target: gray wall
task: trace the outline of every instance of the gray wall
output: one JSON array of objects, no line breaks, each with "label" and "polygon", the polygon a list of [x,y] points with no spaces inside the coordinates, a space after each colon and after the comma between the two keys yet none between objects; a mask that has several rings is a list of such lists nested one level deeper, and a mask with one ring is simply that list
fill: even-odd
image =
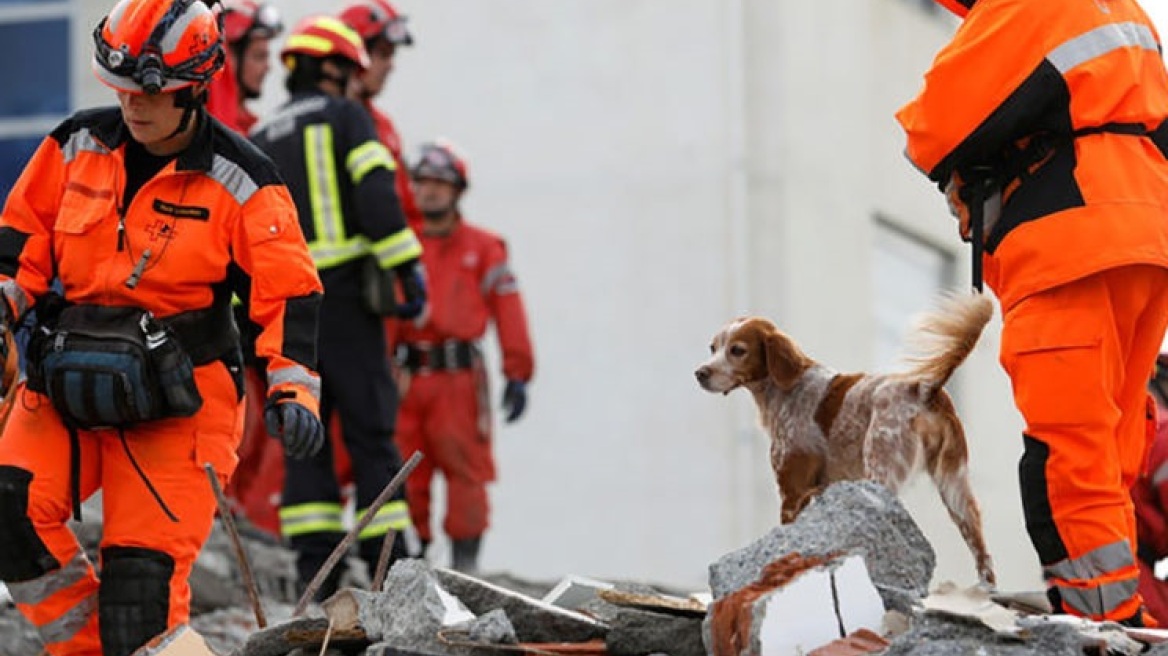
[{"label": "gray wall", "polygon": [[[496,433],[501,479],[493,488],[494,524],[485,545],[483,566],[547,579],[570,573],[704,587],[708,562],[764,533],[776,522],[778,506],[764,438],[745,394],[714,396],[699,392],[691,376],[714,330],[732,316],[754,312],[772,317],[814,356],[845,371],[874,367],[873,252],[877,214],[954,256],[965,289],[967,253],[956,238],[941,196],[901,158],[903,142],[892,113],[914,94],[933,53],[947,38],[954,23],[907,0],[782,0],[585,0],[461,2],[450,0],[401,0],[418,44],[402,53],[381,105],[394,116],[409,146],[441,133],[463,146],[471,158],[473,184],[465,203],[467,218],[506,234],[529,308],[539,361],[527,418]],[[1021,426],[997,362],[997,321],[956,381],[969,436],[975,489],[983,502],[989,541],[1004,589],[1038,587],[1037,566],[1024,533],[1015,477]],[[906,500],[939,552],[938,578],[975,583],[972,561],[927,480],[907,491]],[[113,99],[80,65],[75,88],[83,106]],[[103,6],[79,2],[78,58],[88,57],[89,32]],[[321,5],[307,0],[281,1],[289,25]],[[275,67],[262,108],[282,101],[281,70]]]}]

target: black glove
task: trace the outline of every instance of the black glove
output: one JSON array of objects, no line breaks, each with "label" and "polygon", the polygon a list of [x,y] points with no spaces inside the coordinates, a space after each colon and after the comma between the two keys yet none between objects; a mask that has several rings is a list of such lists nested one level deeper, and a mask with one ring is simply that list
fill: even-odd
[{"label": "black glove", "polygon": [[293,399],[295,395],[291,391],[272,391],[265,404],[264,417],[267,431],[273,437],[281,440],[288,455],[296,459],[305,459],[316,455],[324,445],[324,431],[320,420],[308,409]]},{"label": "black glove", "polygon": [[525,410],[527,402],[526,382],[518,380],[508,380],[505,387],[502,400],[502,406],[505,413],[505,422],[512,423],[521,417]]},{"label": "black glove", "polygon": [[395,313],[398,318],[405,319],[413,319],[422,314],[427,302],[427,290],[423,270],[419,261],[415,259],[395,267],[394,271],[400,282],[403,295],[402,302],[397,306]]}]

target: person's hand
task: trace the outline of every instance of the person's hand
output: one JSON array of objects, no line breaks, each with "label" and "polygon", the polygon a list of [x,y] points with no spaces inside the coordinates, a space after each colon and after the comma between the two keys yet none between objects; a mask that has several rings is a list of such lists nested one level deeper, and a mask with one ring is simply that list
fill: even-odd
[{"label": "person's hand", "polygon": [[397,307],[395,313],[398,318],[409,320],[419,317],[426,308],[427,296],[426,284],[422,267],[419,261],[415,259],[397,266],[394,270],[400,282],[403,296],[402,302]]},{"label": "person's hand", "polygon": [[286,454],[295,459],[305,459],[316,455],[324,445],[324,431],[320,420],[313,412],[294,400],[295,395],[289,391],[272,391],[265,404],[264,416],[266,428],[269,434],[283,443]]},{"label": "person's hand", "polygon": [[970,211],[968,206],[962,198],[964,184],[959,174],[955,171],[945,186],[944,191],[950,212],[958,222],[958,232],[963,242],[971,241]]},{"label": "person's hand", "polygon": [[527,402],[526,382],[518,380],[508,380],[503,393],[502,406],[505,413],[505,422],[512,423],[521,417],[525,410]]}]

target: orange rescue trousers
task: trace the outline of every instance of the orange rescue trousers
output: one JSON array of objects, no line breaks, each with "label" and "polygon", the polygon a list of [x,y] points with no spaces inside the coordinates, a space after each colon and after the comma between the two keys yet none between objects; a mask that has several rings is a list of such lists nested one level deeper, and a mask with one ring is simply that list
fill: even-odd
[{"label": "orange rescue trousers", "polygon": [[189,573],[211,529],[217,504],[202,465],[212,463],[224,485],[236,465],[235,450],[242,431],[243,407],[234,381],[224,364],[218,361],[195,369],[196,381],[205,403],[194,416],[145,423],[127,430],[77,431],[80,444],[79,485],[82,500],[102,490],[103,529],[100,579],[66,523],[72,514],[70,435],[46,397],[21,388],[14,409],[0,439],[0,573],[20,611],[36,627],[51,656],[100,656],[104,654],[127,654],[153,636],[188,620],[190,607]]},{"label": "orange rescue trousers", "polygon": [[1137,592],[1136,525],[1130,489],[1142,469],[1149,445],[1146,427],[1146,385],[1168,324],[1168,269],[1145,265],[1136,265],[1107,270],[1025,298],[1005,312],[1000,359],[1013,384],[1015,402],[1025,421],[1025,451],[1018,467],[1027,529],[1041,562],[1052,603],[1065,612],[1098,620],[1128,620],[1141,611],[1141,599]]}]

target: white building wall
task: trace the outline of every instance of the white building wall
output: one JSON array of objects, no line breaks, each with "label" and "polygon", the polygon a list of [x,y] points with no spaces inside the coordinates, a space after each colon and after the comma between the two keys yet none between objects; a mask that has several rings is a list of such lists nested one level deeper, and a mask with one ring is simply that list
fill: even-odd
[{"label": "white building wall", "polygon": [[[702,393],[691,376],[714,330],[733,315],[753,313],[771,316],[816,358],[848,371],[874,366],[872,255],[877,214],[953,253],[965,288],[967,252],[957,240],[940,194],[899,155],[904,144],[892,113],[913,95],[933,53],[947,37],[953,24],[904,0],[587,0],[460,2],[449,0],[400,0],[418,44],[400,53],[390,88],[379,103],[393,115],[410,148],[435,135],[447,135],[471,155],[472,186],[464,205],[467,217],[506,235],[527,302],[539,361],[527,417],[496,432],[500,480],[492,489],[494,516],[483,554],[483,567],[548,579],[571,573],[703,587],[711,561],[767,532],[776,522],[778,505],[764,439],[745,392],[723,397]],[[997,362],[997,321],[957,380],[971,448],[971,467],[1003,589],[1039,586],[1036,564],[1023,528],[1015,473],[1021,427]],[[930,485],[922,481],[906,493],[907,503],[938,551],[937,580],[975,581],[971,560]],[[88,72],[89,32],[106,7],[78,1],[76,98],[81,106],[113,101]],[[321,7],[311,0],[281,0],[288,24]],[[282,70],[274,67],[262,108],[282,101]]]}]

